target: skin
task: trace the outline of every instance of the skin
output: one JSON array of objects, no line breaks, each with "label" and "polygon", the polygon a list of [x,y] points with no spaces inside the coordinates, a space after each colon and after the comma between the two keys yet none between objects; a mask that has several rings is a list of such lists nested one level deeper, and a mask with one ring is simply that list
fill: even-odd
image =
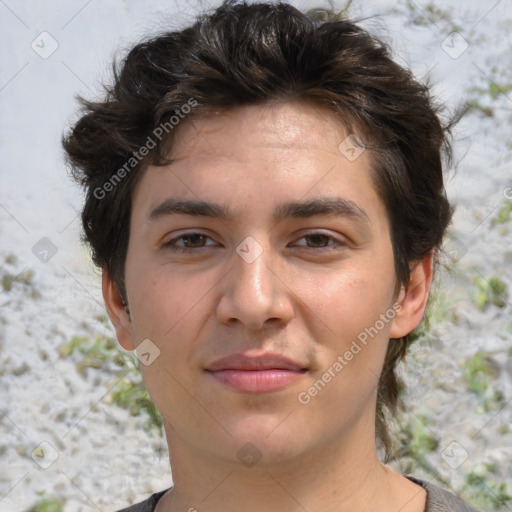
[{"label": "skin", "polygon": [[[379,462],[375,442],[375,409],[377,385],[389,339],[401,337],[415,328],[425,312],[432,276],[431,256],[414,266],[410,283],[394,296],[395,277],[388,216],[371,180],[369,150],[350,162],[337,147],[348,135],[337,119],[324,107],[302,102],[242,107],[210,116],[181,121],[170,156],[175,161],[166,167],[148,166],[134,193],[125,274],[130,316],[126,314],[117,289],[106,271],[103,275],[103,294],[121,346],[130,351],[147,338],[159,348],[160,354],[149,366],[140,365],[147,389],[164,418],[175,486],[157,505],[157,512],[197,509],[210,511],[346,511],[419,512],[425,508],[426,491]],[[241,352],[257,355],[267,352],[282,353],[308,370],[279,391],[255,394],[236,391],[214,380],[204,369],[218,358]],[[278,204],[334,197],[347,199],[366,212],[367,220],[345,215],[321,214],[310,217],[275,219],[272,214]],[[375,325],[380,315],[391,310],[395,315],[307,404],[299,403],[298,394],[308,390],[350,347],[364,329]],[[229,220],[196,215],[168,214],[149,220],[150,212],[168,198],[213,201],[230,207],[234,217]],[[235,250],[250,235],[263,251],[249,264]],[[236,454],[243,446],[262,457],[253,467],[247,467]],[[175,241],[189,252],[177,252],[164,243],[190,233],[206,235]]]}]

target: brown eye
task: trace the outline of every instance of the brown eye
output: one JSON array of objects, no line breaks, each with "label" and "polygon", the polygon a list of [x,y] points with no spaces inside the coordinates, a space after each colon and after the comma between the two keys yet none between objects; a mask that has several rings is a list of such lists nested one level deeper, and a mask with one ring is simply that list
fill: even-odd
[{"label": "brown eye", "polygon": [[199,233],[190,233],[188,234],[184,234],[170,240],[163,245],[164,248],[174,251],[180,251],[185,252],[190,250],[199,249],[213,245],[216,243],[207,243],[208,239],[213,242],[209,236]]},{"label": "brown eye", "polygon": [[328,245],[329,245],[329,240],[333,239],[332,238],[332,237],[322,234],[314,234],[310,235],[307,235],[303,238],[308,239],[309,239],[311,243],[308,247],[324,247]]},{"label": "brown eye", "polygon": [[296,246],[313,249],[330,249],[328,250],[337,249],[345,245],[346,245],[343,241],[325,233],[319,232],[314,233],[310,233],[303,236],[294,243],[295,247]]},{"label": "brown eye", "polygon": [[185,247],[190,248],[195,248],[204,246],[205,242],[208,237],[204,235],[198,234],[194,234],[190,235],[185,235],[181,237],[184,242]]}]

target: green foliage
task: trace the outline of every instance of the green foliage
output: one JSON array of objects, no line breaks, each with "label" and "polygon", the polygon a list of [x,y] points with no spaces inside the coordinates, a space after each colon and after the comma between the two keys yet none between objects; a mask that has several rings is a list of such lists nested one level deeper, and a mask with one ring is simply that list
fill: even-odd
[{"label": "green foliage", "polygon": [[77,363],[77,368],[82,376],[86,377],[85,368],[89,367],[98,368],[102,368],[111,363],[115,366],[121,368],[125,368],[133,366],[133,357],[118,350],[117,342],[113,338],[103,337],[98,335],[93,338],[81,337],[74,336],[68,344],[62,345],[59,349],[60,357],[67,357],[77,352],[85,357],[79,359]]},{"label": "green foliage", "polygon": [[465,484],[461,492],[462,497],[473,504],[477,507],[487,510],[509,510],[508,504],[512,503],[512,487],[503,482],[499,482],[487,477],[490,472],[492,472],[492,468],[486,467],[482,475],[472,472],[468,472],[465,477]]},{"label": "green foliage", "polygon": [[33,270],[29,269],[17,275],[7,272],[4,273],[1,278],[1,283],[2,289],[6,292],[12,291],[11,290],[14,282],[18,282],[24,285],[28,286],[32,286],[34,274]]},{"label": "green foliage", "polygon": [[486,310],[491,304],[501,308],[506,306],[508,298],[508,293],[506,284],[498,277],[493,277],[487,280],[479,276],[476,279],[476,291],[474,297],[475,302],[482,311]]},{"label": "green foliage", "polygon": [[493,403],[500,402],[502,396],[500,392],[494,389],[490,382],[493,378],[497,376],[498,370],[489,355],[484,352],[480,351],[464,363],[464,379],[466,382],[469,390],[476,394],[479,399],[480,404],[484,412],[491,410]]},{"label": "green foliage", "polygon": [[436,449],[438,445],[438,441],[432,434],[427,426],[428,420],[423,416],[413,416],[408,422],[404,423],[400,426],[400,434],[399,432],[400,446],[398,450],[399,457],[412,457],[420,467],[424,464],[426,454]]},{"label": "green foliage", "polygon": [[450,12],[437,6],[435,2],[430,2],[421,8],[420,8],[416,2],[409,0],[407,0],[408,18],[412,24],[419,26],[428,26],[431,24],[442,23],[445,27],[445,32],[448,33],[455,31],[462,31],[461,27],[453,23],[452,16]]},{"label": "green foliage", "polygon": [[163,426],[163,418],[152,401],[147,391],[141,382],[135,381],[131,378],[121,380],[110,394],[114,402],[121,407],[129,410],[134,417],[144,413],[148,416],[148,420],[145,425],[146,430],[154,428],[161,433]]},{"label": "green foliage", "polygon": [[468,108],[469,111],[473,111],[477,112],[481,114],[485,117],[492,117],[494,114],[494,110],[490,107],[485,106],[481,104],[478,100],[474,99],[470,100],[467,104]]},{"label": "green foliage", "polygon": [[486,88],[477,86],[472,87],[471,91],[474,97],[466,103],[470,111],[475,111],[480,113],[487,117],[492,117],[494,114],[494,109],[488,106],[483,105],[480,99],[484,99],[483,103],[487,103],[489,100],[496,101],[500,95],[507,95],[512,89],[512,84],[500,84],[493,80],[489,80]]},{"label": "green foliage", "polygon": [[442,485],[449,486],[450,482],[441,476],[434,466],[428,462],[427,455],[437,449],[439,445],[436,438],[428,427],[428,419],[424,416],[410,416],[407,421],[401,421],[398,425],[398,441],[395,448],[394,457],[399,460],[402,467],[400,472],[413,474],[421,470],[429,474]]},{"label": "green foliage", "polygon": [[413,426],[410,449],[411,447],[411,454],[415,457],[420,457],[436,449],[438,442],[430,433],[426,425],[427,420],[424,417],[420,418],[416,417]]},{"label": "green foliage", "polygon": [[433,289],[431,291],[424,317],[417,327],[409,334],[409,340],[411,344],[419,339],[424,338],[435,328],[451,320],[450,315],[450,302],[449,297],[441,288]]},{"label": "green foliage", "polygon": [[492,100],[496,100],[501,94],[507,95],[512,89],[512,85],[510,84],[503,85],[496,82],[491,79],[488,84],[487,88],[483,88],[476,86],[472,88],[472,91],[480,95],[489,95]]},{"label": "green foliage", "polygon": [[145,426],[145,430],[155,429],[162,435],[163,420],[151,399],[144,386],[142,377],[139,370],[138,361],[134,354],[122,352],[114,338],[97,335],[92,338],[74,336],[69,343],[61,346],[59,350],[61,357],[73,357],[78,370],[85,379],[88,368],[105,370],[122,378],[105,398],[105,402],[114,402],[119,406],[128,410],[134,416],[144,415],[148,418]]},{"label": "green foliage", "polygon": [[499,224],[504,224],[508,223],[512,221],[512,200],[505,200],[499,210],[497,216],[493,221],[492,224],[498,223]]},{"label": "green foliage", "polygon": [[43,497],[41,500],[25,512],[63,512],[63,507],[64,503],[63,499],[57,496],[52,496],[44,497],[45,491],[39,491],[37,494]]},{"label": "green foliage", "polygon": [[11,253],[10,254],[6,256],[5,262],[9,265],[14,265],[16,264],[18,260],[15,254]]},{"label": "green foliage", "polygon": [[492,375],[489,366],[488,357],[484,352],[480,351],[475,354],[474,358],[469,359],[464,365],[465,369],[465,379],[470,390],[478,394],[484,393],[488,388],[488,377]]}]

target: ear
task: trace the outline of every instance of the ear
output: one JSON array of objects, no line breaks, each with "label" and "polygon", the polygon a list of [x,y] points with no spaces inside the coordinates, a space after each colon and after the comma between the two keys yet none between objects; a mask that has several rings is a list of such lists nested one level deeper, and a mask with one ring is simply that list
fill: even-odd
[{"label": "ear", "polygon": [[107,271],[103,268],[102,277],[102,290],[104,299],[109,317],[115,329],[117,338],[120,345],[126,350],[134,350],[135,346],[133,336],[133,332],[129,314],[127,313],[121,296],[116,285]]},{"label": "ear", "polygon": [[427,306],[433,274],[433,254],[431,253],[416,264],[413,268],[411,272],[410,280],[407,287],[403,286],[396,303],[400,304],[401,308],[396,308],[396,313],[391,325],[389,336],[392,338],[400,338],[410,333],[413,329],[417,327],[423,317]]}]

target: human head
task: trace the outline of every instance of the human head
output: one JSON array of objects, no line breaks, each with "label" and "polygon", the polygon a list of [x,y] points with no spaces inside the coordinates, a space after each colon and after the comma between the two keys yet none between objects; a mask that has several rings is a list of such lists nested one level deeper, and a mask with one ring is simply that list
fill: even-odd
[{"label": "human head", "polygon": [[[83,101],[85,113],[65,138],[64,145],[76,179],[86,187],[87,194],[82,216],[86,242],[90,243],[94,262],[114,279],[121,294],[126,297],[124,273],[129,237],[131,199],[147,164],[164,164],[180,125],[171,119],[185,116],[189,119],[249,105],[262,105],[278,101],[310,101],[329,108],[347,132],[355,135],[370,155],[375,189],[385,205],[390,222],[396,278],[396,295],[408,282],[411,268],[428,254],[436,252],[453,213],[444,193],[441,150],[447,147],[445,133],[427,87],[414,80],[410,72],[392,61],[387,47],[358,26],[333,12],[317,9],[304,14],[287,4],[249,4],[227,1],[212,14],[201,16],[194,25],[181,31],[170,32],[143,42],[133,48],[115,73],[115,80],[102,101],[94,102]],[[406,352],[408,336],[390,342],[380,382],[377,409],[377,434],[386,447],[389,443],[383,413],[385,405],[393,409],[398,395],[398,383],[394,368]]]}]

